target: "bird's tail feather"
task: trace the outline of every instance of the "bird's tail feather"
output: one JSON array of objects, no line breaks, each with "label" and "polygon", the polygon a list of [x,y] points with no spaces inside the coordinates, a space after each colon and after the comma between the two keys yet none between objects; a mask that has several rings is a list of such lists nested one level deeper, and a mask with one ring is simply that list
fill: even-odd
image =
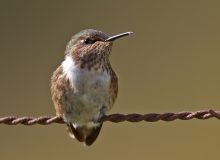
[{"label": "bird's tail feather", "polygon": [[84,126],[73,128],[75,127],[71,124],[73,123],[69,123],[67,126],[67,127],[70,137],[75,137],[78,141],[86,143],[84,144],[88,146],[89,146],[94,143],[94,142],[98,136],[102,127],[102,123],[99,124],[99,125],[92,127]]}]

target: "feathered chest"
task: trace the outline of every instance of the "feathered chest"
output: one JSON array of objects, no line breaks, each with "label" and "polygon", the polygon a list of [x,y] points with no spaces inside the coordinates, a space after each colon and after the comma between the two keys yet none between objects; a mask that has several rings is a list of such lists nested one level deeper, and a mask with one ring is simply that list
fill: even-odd
[{"label": "feathered chest", "polygon": [[65,61],[62,64],[63,71],[66,75],[69,80],[70,84],[70,85],[73,89],[74,93],[82,95],[93,96],[104,96],[104,97],[108,96],[108,94],[110,86],[111,78],[108,72],[107,71],[99,70],[89,70],[86,68],[81,68],[74,63],[71,57],[66,57]]},{"label": "feathered chest", "polygon": [[90,70],[77,68],[76,69],[69,73],[67,75],[69,79],[71,86],[74,90],[74,92],[77,92],[90,93],[90,92],[102,94],[108,90],[110,85],[110,77],[108,73],[106,72],[89,71]]}]

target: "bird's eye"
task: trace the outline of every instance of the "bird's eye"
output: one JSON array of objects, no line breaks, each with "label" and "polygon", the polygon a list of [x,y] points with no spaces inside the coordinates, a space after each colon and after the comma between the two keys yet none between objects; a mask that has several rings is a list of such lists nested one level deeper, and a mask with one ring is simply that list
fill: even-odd
[{"label": "bird's eye", "polygon": [[88,39],[83,40],[83,43],[87,44],[91,44],[95,43],[95,41],[90,39],[91,38],[86,38]]}]

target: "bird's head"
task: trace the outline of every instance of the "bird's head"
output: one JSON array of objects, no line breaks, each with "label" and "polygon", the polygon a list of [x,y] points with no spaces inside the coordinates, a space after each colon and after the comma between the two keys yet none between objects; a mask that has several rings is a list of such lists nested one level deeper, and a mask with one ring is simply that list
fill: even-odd
[{"label": "bird's head", "polygon": [[76,63],[82,64],[87,62],[96,61],[108,60],[109,54],[110,54],[113,43],[113,41],[121,37],[127,36],[128,35],[132,33],[133,32],[127,32],[119,34],[113,36],[109,36],[103,32],[92,29],[85,29],[87,30],[83,30],[78,33],[74,35],[67,45],[66,49],[65,54],[69,56],[70,55]]}]

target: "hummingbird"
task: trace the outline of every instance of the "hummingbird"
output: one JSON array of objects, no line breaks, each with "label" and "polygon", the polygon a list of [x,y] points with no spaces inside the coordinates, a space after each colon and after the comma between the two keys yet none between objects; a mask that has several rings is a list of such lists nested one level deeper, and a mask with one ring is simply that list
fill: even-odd
[{"label": "hummingbird", "polygon": [[56,112],[56,115],[63,118],[67,125],[67,130],[71,138],[74,138],[88,146],[90,146],[96,139],[102,127],[102,123],[100,120],[113,106],[118,94],[118,79],[116,74],[110,64],[109,58],[114,41],[122,37],[132,34],[132,32],[126,32],[112,36],[109,36],[104,32],[92,29],[85,29],[74,35],[68,43],[65,52],[65,59],[57,69],[53,73],[51,80],[51,93]]}]

